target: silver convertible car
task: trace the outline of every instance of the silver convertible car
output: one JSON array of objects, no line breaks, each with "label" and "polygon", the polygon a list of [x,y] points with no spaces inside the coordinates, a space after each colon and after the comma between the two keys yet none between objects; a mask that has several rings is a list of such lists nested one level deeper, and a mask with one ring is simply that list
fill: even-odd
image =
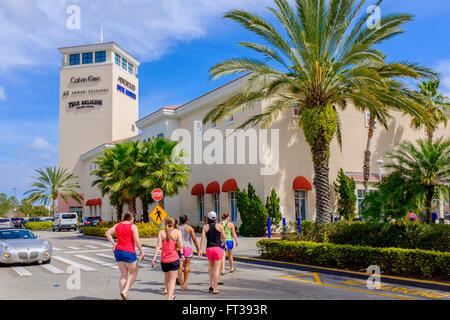
[{"label": "silver convertible car", "polygon": [[52,251],[52,247],[50,242],[46,240],[40,240],[39,237],[30,231],[25,229],[4,229],[0,231],[0,264],[29,263],[33,263],[41,261],[44,264],[49,264],[51,261]]}]

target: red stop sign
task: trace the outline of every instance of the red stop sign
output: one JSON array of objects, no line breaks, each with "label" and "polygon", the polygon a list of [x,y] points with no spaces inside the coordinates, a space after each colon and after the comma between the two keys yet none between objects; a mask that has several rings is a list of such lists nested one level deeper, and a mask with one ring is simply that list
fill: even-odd
[{"label": "red stop sign", "polygon": [[158,201],[160,201],[163,197],[163,191],[161,189],[157,188],[156,188],[152,191],[151,195],[153,199],[153,200]]}]

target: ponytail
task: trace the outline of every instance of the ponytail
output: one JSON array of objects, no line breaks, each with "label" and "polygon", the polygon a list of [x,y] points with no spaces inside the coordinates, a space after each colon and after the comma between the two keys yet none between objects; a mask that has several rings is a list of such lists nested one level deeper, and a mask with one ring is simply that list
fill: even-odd
[{"label": "ponytail", "polygon": [[170,228],[174,227],[175,223],[175,219],[172,217],[170,216],[166,218],[165,223],[165,228],[167,239],[165,240],[169,241],[170,233],[170,231],[168,231],[168,228]]}]

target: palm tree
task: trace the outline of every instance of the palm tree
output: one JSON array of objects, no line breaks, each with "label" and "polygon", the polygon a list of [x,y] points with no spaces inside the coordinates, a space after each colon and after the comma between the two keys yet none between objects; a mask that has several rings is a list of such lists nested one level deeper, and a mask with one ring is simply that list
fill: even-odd
[{"label": "palm tree", "polygon": [[18,201],[15,196],[8,197],[6,194],[2,193],[0,193],[0,216],[2,216],[8,212],[9,211],[16,208],[18,205]]},{"label": "palm tree", "polygon": [[103,155],[97,158],[93,163],[98,164],[98,169],[91,173],[98,178],[92,182],[92,186],[98,186],[103,195],[110,194],[110,200],[116,207],[117,218],[121,214],[122,204],[128,203],[128,210],[134,215],[136,215],[136,206],[137,190],[139,186],[139,177],[137,173],[136,164],[139,154],[142,148],[142,144],[139,140],[135,142],[125,142],[120,144],[116,144],[113,148],[104,150]]},{"label": "palm tree", "polygon": [[30,186],[35,187],[24,194],[29,194],[28,199],[31,201],[39,201],[46,205],[50,202],[52,202],[52,214],[54,218],[56,208],[56,200],[60,197],[67,202],[67,198],[71,198],[81,204],[83,197],[75,190],[80,188],[79,183],[73,180],[79,178],[65,169],[54,166],[36,170],[39,176],[35,177],[36,181]]},{"label": "palm tree", "polygon": [[[185,188],[188,186],[190,167],[180,162],[184,155],[182,152],[178,152],[175,148],[178,142],[169,140],[164,138],[149,138],[145,144],[142,159],[142,163],[138,163],[145,171],[141,184],[143,192],[142,198],[146,199],[150,202],[153,202],[147,198],[153,188],[160,188],[163,192],[165,197],[171,197],[178,194],[179,188]],[[159,203],[164,209],[164,197]]]},{"label": "palm tree", "polygon": [[413,117],[411,122],[411,126],[417,129],[424,127],[426,132],[427,137],[430,142],[433,138],[434,132],[437,128],[440,123],[444,123],[445,126],[447,126],[447,117],[450,110],[450,102],[448,102],[448,98],[438,93],[440,83],[440,79],[432,80],[427,82],[423,81],[418,86],[420,90],[418,93],[423,102],[423,105],[426,111],[429,115],[432,121],[424,122],[422,118]]},{"label": "palm tree", "polygon": [[[267,128],[286,110],[297,104],[299,108],[299,125],[302,129],[306,140],[310,145],[314,167],[314,184],[316,192],[316,221],[322,223],[331,221],[332,208],[330,201],[329,162],[330,143],[336,134],[340,143],[340,128],[337,107],[344,109],[349,101],[356,105],[376,108],[385,106],[382,99],[395,103],[400,103],[401,95],[388,95],[388,88],[379,71],[380,63],[384,63],[384,54],[375,47],[383,41],[403,32],[400,26],[413,18],[406,14],[389,14],[381,17],[379,28],[368,28],[366,23],[369,14],[358,15],[365,1],[343,0],[296,0],[296,9],[292,8],[286,0],[273,0],[277,8],[269,8],[284,29],[280,32],[268,21],[254,14],[240,10],[229,11],[225,17],[236,21],[255,34],[263,39],[265,43],[241,42],[240,45],[251,49],[265,57],[263,61],[250,58],[231,59],[213,66],[210,73],[214,79],[231,74],[250,73],[243,90],[226,101],[212,108],[204,118],[204,123],[210,120],[221,121],[234,114],[264,100],[271,103],[262,112],[247,119],[238,129],[242,129],[250,124]],[[431,71],[408,62],[384,64],[384,70],[394,70],[396,74],[420,74],[434,75]]]},{"label": "palm tree", "polygon": [[387,154],[387,157],[395,161],[384,166],[393,170],[402,177],[402,181],[421,198],[424,199],[426,210],[426,222],[431,224],[432,208],[433,200],[440,199],[441,195],[448,195],[450,192],[450,187],[445,185],[444,181],[450,177],[450,140],[444,141],[440,138],[434,141],[426,140],[417,140],[417,146],[410,142],[403,142],[396,146],[393,151]]}]

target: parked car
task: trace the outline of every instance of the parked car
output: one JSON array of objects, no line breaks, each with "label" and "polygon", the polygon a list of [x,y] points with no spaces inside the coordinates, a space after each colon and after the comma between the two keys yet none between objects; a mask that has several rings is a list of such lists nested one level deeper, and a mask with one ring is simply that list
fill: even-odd
[{"label": "parked car", "polygon": [[78,228],[77,213],[56,213],[55,216],[53,223],[53,231],[70,230],[74,230],[75,232]]},{"label": "parked car", "polygon": [[20,217],[15,217],[17,218],[11,218],[11,220],[13,223],[15,228],[24,228],[25,223],[25,219]]},{"label": "parked car", "polygon": [[91,216],[89,217],[84,217],[83,220],[82,226],[96,226],[101,223],[103,223],[103,221],[100,216]]},{"label": "parked car", "polygon": [[31,217],[33,218],[29,218],[27,222],[42,222],[43,220],[41,218],[37,217]]},{"label": "parked car", "polygon": [[39,237],[29,230],[23,229],[19,230],[15,229],[5,229],[0,231],[0,264],[27,263],[32,263],[41,261],[44,264],[49,264],[51,261],[52,251],[52,247],[50,242],[46,240],[40,240]]},{"label": "parked car", "polygon": [[53,222],[54,220],[54,218],[52,217],[46,217],[41,219],[43,220],[41,221],[48,222]]},{"label": "parked car", "polygon": [[14,224],[11,220],[10,218],[0,218],[0,229],[7,229],[14,228]]}]

